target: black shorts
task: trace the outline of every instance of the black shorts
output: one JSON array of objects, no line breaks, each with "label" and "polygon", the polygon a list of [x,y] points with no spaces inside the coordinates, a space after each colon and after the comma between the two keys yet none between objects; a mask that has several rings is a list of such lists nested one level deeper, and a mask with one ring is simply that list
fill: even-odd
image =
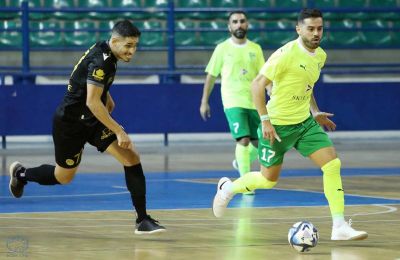
[{"label": "black shorts", "polygon": [[100,122],[98,122],[92,126],[88,126],[78,121],[67,120],[63,119],[56,115],[53,119],[53,138],[55,150],[55,158],[58,165],[65,168],[76,168],[80,163],[84,146],[87,142],[96,147],[98,151],[103,152],[107,149],[109,145],[117,139],[115,134]]}]

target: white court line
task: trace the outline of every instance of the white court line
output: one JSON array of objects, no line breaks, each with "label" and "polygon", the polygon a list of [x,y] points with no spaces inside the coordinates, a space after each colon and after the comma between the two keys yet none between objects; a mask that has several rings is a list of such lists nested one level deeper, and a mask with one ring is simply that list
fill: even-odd
[{"label": "white court line", "polygon": [[[112,210],[108,211],[79,211],[57,212],[38,212],[0,213],[0,219],[28,220],[67,220],[90,221],[132,221],[132,218],[124,219],[103,219],[95,218],[97,219],[89,218],[78,218],[70,217],[66,218],[50,217],[28,217],[2,216],[5,215],[15,214],[38,213],[42,214],[53,213],[77,213],[108,212],[112,211],[129,212],[133,212],[130,210]],[[360,216],[375,215],[392,213],[398,211],[397,207],[387,205],[373,204],[368,205],[350,205],[345,207],[354,206],[370,206],[370,205],[387,209],[381,211],[366,213],[357,213],[350,215],[345,216]],[[253,220],[277,220],[307,218],[331,218],[331,216],[313,216],[301,217],[297,216],[295,217],[287,217],[265,218],[249,218]],[[193,219],[163,219],[163,221],[206,221],[237,220],[237,218],[233,218],[215,219],[216,218],[208,219],[202,219],[202,220],[191,218]],[[310,206],[282,206],[281,208],[305,208]],[[270,207],[256,207],[259,208],[270,209]],[[193,209],[196,210],[209,210],[207,209]],[[311,206],[313,207],[322,207],[320,206]],[[182,210],[180,209],[173,209],[176,210]],[[240,209],[239,207],[234,209]],[[167,210],[161,210],[164,211],[169,211]],[[241,219],[246,219],[245,217]]]},{"label": "white court line", "polygon": [[[400,200],[400,198],[392,198],[377,196],[365,195],[355,194],[345,193],[345,196],[361,197],[370,198],[380,199],[395,200]],[[293,191],[308,192],[313,193],[324,194],[324,192],[317,191],[313,191],[301,189],[291,189],[277,188],[273,188],[273,190]]]},{"label": "white court line", "polygon": [[[83,194],[75,194],[57,195],[42,195],[24,196],[24,198],[51,198],[70,197],[87,197],[98,196],[117,195],[122,194],[129,193],[129,191],[123,191],[125,192],[120,192],[102,193]],[[3,198],[7,198],[9,199],[13,197],[7,196],[0,196],[0,198],[5,199]]]},{"label": "white court line", "polygon": [[[94,228],[117,227],[132,227],[132,224],[118,224],[108,225],[100,224],[98,225],[81,225],[77,226],[73,225],[53,226],[54,227],[42,226],[38,226],[34,227],[30,226],[16,226],[0,227],[0,230],[9,229],[40,229],[41,231],[46,230],[62,229],[67,228],[67,229],[74,228]],[[212,223],[191,223],[183,224],[185,223],[173,224],[166,224],[169,226],[176,226],[180,227],[185,226],[191,226],[189,227],[198,226],[198,227],[205,226],[223,226],[227,225],[238,224],[240,220],[236,219],[235,221],[228,221],[230,222],[225,221],[222,223],[216,223],[213,221],[209,221]],[[270,223],[272,222],[259,222],[251,221],[247,224],[269,225],[292,224],[293,220],[289,221],[285,221]],[[400,220],[396,219],[387,219],[385,220],[374,220],[356,221],[359,222],[367,223],[386,222],[400,222]],[[320,221],[315,223],[330,222],[330,220],[325,221]],[[180,220],[175,220],[178,221]]]}]

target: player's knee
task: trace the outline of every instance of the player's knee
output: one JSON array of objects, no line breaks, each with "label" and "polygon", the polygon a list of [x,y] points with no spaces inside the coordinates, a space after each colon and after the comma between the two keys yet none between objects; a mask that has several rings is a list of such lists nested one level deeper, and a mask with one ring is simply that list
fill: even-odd
[{"label": "player's knee", "polygon": [[57,165],[55,171],[55,177],[58,182],[63,185],[71,183],[73,179],[78,168],[69,169],[63,168]]},{"label": "player's knee", "polygon": [[340,175],[341,162],[339,158],[335,158],[327,163],[322,167],[321,168],[324,173],[339,173]]},{"label": "player's knee", "polygon": [[140,157],[139,153],[135,150],[131,150],[128,155],[129,156],[125,156],[123,163],[124,166],[129,166],[138,165],[136,164],[140,163]]},{"label": "player's knee", "polygon": [[250,138],[248,137],[243,137],[241,138],[240,138],[237,140],[237,144],[238,143],[244,146],[248,146],[250,143]]},{"label": "player's knee", "polygon": [[62,175],[56,176],[57,180],[60,184],[65,185],[71,183],[74,178],[74,174],[66,174]]}]

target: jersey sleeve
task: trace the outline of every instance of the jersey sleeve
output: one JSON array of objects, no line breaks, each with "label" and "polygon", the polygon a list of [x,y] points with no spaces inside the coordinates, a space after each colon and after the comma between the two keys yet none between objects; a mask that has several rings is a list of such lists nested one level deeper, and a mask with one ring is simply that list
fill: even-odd
[{"label": "jersey sleeve", "polygon": [[98,59],[94,59],[88,66],[88,68],[87,83],[95,85],[99,87],[104,87],[105,85],[106,73],[107,75],[106,67],[104,61]]},{"label": "jersey sleeve", "polygon": [[325,51],[322,51],[322,56],[321,60],[322,58],[322,63],[320,67],[319,66],[320,71],[325,65],[327,57],[327,55]]},{"label": "jersey sleeve", "polygon": [[263,66],[261,69],[259,74],[263,75],[267,78],[272,81],[277,77],[277,75],[285,71],[286,67],[286,60],[287,55],[285,55],[285,52],[283,48],[280,48],[271,55],[267,61]]},{"label": "jersey sleeve", "polygon": [[217,45],[207,66],[205,72],[215,77],[217,77],[220,75],[222,66],[223,64],[223,55],[221,45]]}]

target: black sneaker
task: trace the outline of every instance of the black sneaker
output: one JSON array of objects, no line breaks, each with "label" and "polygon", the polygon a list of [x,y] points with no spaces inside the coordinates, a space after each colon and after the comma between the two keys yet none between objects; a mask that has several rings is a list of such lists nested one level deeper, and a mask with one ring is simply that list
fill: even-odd
[{"label": "black sneaker", "polygon": [[19,180],[17,177],[17,173],[21,171],[25,171],[25,167],[19,162],[16,161],[11,164],[9,168],[10,178],[9,189],[11,193],[15,198],[19,198],[23,195],[24,187],[27,183],[26,181]]},{"label": "black sneaker", "polygon": [[151,218],[150,215],[147,215],[146,219],[145,217],[140,223],[136,222],[136,228],[134,233],[139,235],[146,234],[150,234],[164,232],[166,231],[165,227],[161,226],[158,221]]}]

